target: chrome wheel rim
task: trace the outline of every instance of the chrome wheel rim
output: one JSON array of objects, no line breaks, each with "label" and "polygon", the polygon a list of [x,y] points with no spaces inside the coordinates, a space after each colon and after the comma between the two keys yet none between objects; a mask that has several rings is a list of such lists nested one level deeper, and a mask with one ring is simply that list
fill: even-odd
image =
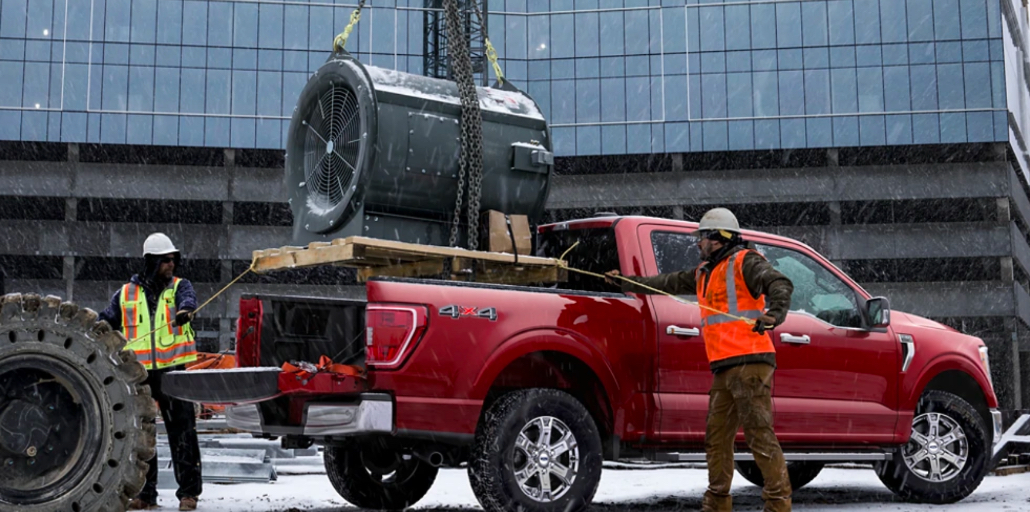
[{"label": "chrome wheel rim", "polygon": [[569,427],[559,419],[547,415],[530,420],[520,431],[512,451],[514,477],[519,487],[526,496],[537,502],[548,503],[558,500],[568,492],[574,483],[579,471],[580,457],[577,440]]},{"label": "chrome wheel rim", "polygon": [[913,474],[927,482],[945,482],[957,477],[967,463],[970,451],[967,436],[958,422],[946,415],[938,413],[928,413],[917,416],[913,421],[913,427],[910,440],[903,449],[902,455],[906,465]]}]

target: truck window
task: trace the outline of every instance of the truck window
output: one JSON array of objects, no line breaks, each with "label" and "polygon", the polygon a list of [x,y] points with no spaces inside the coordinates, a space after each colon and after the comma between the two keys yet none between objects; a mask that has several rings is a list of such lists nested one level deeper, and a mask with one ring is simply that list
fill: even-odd
[{"label": "truck window", "polygon": [[[656,259],[657,268],[660,274],[677,272],[686,270],[691,271],[697,268],[701,261],[700,250],[697,244],[697,237],[681,232],[672,232],[656,231],[651,234],[651,239]],[[696,298],[696,294],[682,295],[692,300]]]},{"label": "truck window", "polygon": [[793,281],[794,289],[791,302],[791,311],[812,315],[834,326],[852,328],[861,328],[861,317],[857,304],[855,291],[818,262],[800,252],[775,246],[756,244],[755,248],[770,261],[774,267]]},{"label": "truck window", "polygon": [[[592,228],[590,229],[556,230],[540,234],[537,256],[551,258],[560,258],[565,251],[578,241],[579,245],[566,256],[569,266],[601,274],[620,267],[614,231],[609,228]],[[618,292],[619,288],[608,284],[602,279],[569,271],[567,282],[559,283],[556,288],[582,291],[603,292]]]}]

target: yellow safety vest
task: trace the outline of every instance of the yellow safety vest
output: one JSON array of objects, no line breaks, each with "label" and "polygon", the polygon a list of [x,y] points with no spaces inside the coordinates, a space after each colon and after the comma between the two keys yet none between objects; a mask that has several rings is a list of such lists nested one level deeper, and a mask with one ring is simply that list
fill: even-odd
[{"label": "yellow safety vest", "polygon": [[[152,325],[145,294],[142,287],[132,283],[123,286],[120,299],[123,333],[129,342],[126,348],[135,352],[138,361],[151,370],[155,370],[192,362],[197,359],[197,354],[193,331],[191,327],[172,326],[176,311],[175,296],[181,278],[173,278],[172,282],[160,295],[156,308],[156,317]],[[154,326],[160,327],[154,331]]]}]

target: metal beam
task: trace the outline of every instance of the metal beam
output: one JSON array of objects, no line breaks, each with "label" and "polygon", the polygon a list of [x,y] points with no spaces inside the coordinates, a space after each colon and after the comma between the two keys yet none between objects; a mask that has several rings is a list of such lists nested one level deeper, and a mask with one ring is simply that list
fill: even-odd
[{"label": "metal beam", "polygon": [[808,168],[792,169],[674,172],[660,173],[572,175],[554,177],[547,205],[548,209],[692,205],[726,205],[750,203],[773,203],[993,197],[1009,197],[1010,191],[1011,165],[1005,162],[955,164]]}]

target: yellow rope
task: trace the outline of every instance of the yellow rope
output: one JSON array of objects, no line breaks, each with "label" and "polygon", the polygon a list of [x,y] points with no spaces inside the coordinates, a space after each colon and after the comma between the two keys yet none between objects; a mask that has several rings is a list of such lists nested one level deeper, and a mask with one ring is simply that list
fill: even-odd
[{"label": "yellow rope", "polygon": [[363,8],[366,1],[362,0],[358,5],[356,9],[351,13],[349,22],[343,31],[334,38],[333,43],[333,51],[338,52],[343,51],[350,34],[355,26],[359,22],[362,8]]},{"label": "yellow rope", "polygon": [[613,275],[601,274],[571,267],[566,263],[565,258],[579,243],[578,241],[563,253],[557,265],[569,271],[602,279],[618,279],[661,295],[669,297],[681,303],[698,307],[707,310],[716,314],[724,315],[735,320],[743,321],[749,325],[756,325],[755,320],[735,315],[691,301],[687,300],[675,295],[653,287],[640,283],[621,275]]}]

